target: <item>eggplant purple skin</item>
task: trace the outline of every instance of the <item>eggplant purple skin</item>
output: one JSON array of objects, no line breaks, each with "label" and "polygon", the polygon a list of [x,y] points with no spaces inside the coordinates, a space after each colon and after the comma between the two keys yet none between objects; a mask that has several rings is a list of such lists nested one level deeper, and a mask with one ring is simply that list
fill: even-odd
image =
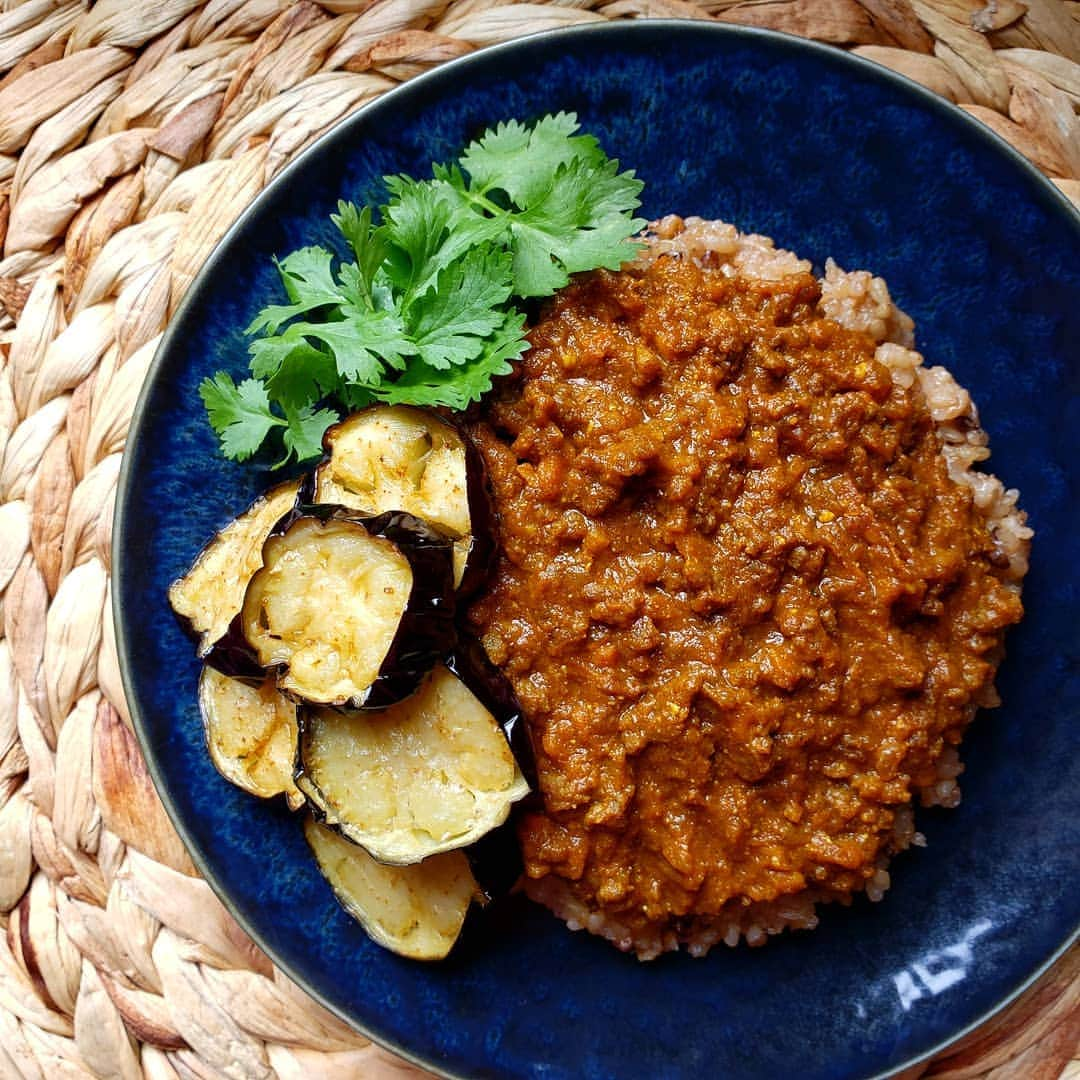
[{"label": "eggplant purple skin", "polygon": [[242,613],[238,612],[231,622],[225,634],[214,643],[210,652],[205,658],[205,663],[214,668],[222,674],[253,685],[260,683],[265,679],[267,672],[259,663],[244,634],[242,626]]},{"label": "eggplant purple skin", "polygon": [[329,459],[329,451],[327,451],[321,460],[307,472],[303,476],[299,482],[297,500],[297,505],[316,505],[316,474],[319,466]]},{"label": "eggplant purple skin", "polygon": [[517,822],[520,812],[516,803],[507,821],[463,850],[476,881],[488,902],[495,902],[510,895],[524,874],[524,862],[520,845],[517,838]]},{"label": "eggplant purple skin", "polygon": [[491,578],[497,564],[499,527],[498,515],[491,483],[484,459],[468,432],[455,420],[443,418],[458,434],[464,444],[466,465],[466,485],[470,527],[471,543],[458,593],[459,601],[464,602],[478,594]]},{"label": "eggplant purple skin", "polygon": [[340,828],[335,824],[328,821],[326,813],[321,806],[317,805],[311,799],[300,785],[300,781],[307,777],[303,756],[303,746],[310,722],[310,718],[306,709],[302,705],[297,712],[298,733],[293,762],[293,783],[304,794],[306,808],[315,821],[332,829],[340,834]]},{"label": "eggplant purple skin", "polygon": [[540,808],[540,800],[534,747],[524,711],[507,677],[489,659],[481,643],[463,630],[459,630],[456,650],[443,661],[448,669],[460,679],[494,717],[502,730],[517,764],[530,786],[531,793],[513,806],[507,821],[464,850],[478,884],[489,901],[495,901],[510,894],[524,872],[522,853],[517,838],[517,824],[522,814]]},{"label": "eggplant purple skin", "polygon": [[535,754],[525,713],[509,680],[489,659],[481,643],[465,632],[459,630],[455,650],[444,659],[445,666],[459,678],[493,716],[502,730],[519,768],[535,794],[538,788]]},{"label": "eggplant purple skin", "polygon": [[[345,521],[362,526],[373,537],[389,540],[404,554],[412,569],[413,583],[408,601],[377,678],[362,701],[345,702],[341,709],[377,710],[398,702],[414,692],[438,660],[454,650],[457,638],[455,590],[453,584],[453,538],[414,515],[396,511],[371,516],[334,504],[311,504],[299,502],[272,527],[267,539],[283,534],[300,518],[314,518],[324,523],[331,520]],[[241,615],[237,615],[225,636],[215,646],[206,659],[223,673],[246,679],[266,676],[243,632]]]}]

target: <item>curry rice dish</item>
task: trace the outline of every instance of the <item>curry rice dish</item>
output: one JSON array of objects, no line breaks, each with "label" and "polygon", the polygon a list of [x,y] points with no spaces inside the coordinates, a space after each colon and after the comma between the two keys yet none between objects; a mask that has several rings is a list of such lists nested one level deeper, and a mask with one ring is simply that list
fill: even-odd
[{"label": "curry rice dish", "polygon": [[813,927],[815,903],[884,894],[889,856],[923,840],[914,828],[912,805],[957,804],[958,742],[977,708],[997,704],[993,683],[1005,629],[1021,618],[1020,588],[1031,534],[1014,492],[974,466],[990,453],[971,398],[942,367],[923,367],[908,318],[893,305],[883,280],[829,265],[816,280],[809,263],[724,223],[670,217],[655,224],[639,262],[617,273],[602,271],[575,280],[542,313],[518,372],[470,428],[490,470],[501,521],[502,555],[491,587],[468,613],[490,656],[509,676],[531,720],[543,803],[519,821],[528,893],[576,928],[583,927],[646,959],[682,945],[698,956],[718,942],[759,944],[786,927]]}]

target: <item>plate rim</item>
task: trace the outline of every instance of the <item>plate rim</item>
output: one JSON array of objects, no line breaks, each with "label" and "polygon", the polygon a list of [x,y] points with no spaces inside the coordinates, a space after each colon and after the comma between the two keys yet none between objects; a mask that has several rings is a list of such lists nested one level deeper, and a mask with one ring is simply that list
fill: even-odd
[{"label": "plate rim", "polygon": [[[591,36],[641,36],[650,32],[768,42],[772,46],[811,56],[892,85],[1007,158],[1033,183],[1039,197],[1065,216],[1076,241],[1080,244],[1080,210],[1029,160],[992,129],[951,102],[899,72],[834,45],[780,31],[702,19],[639,18],[590,23],[530,33],[457,57],[390,89],[340,119],[285,165],[242,211],[210,251],[169,320],[148,367],[134,405],[117,482],[110,553],[111,571],[111,604],[117,656],[123,690],[135,733],[154,787],[193,864],[230,915],[272,962],[303,991],[353,1030],[414,1065],[446,1080],[470,1080],[470,1074],[453,1070],[382,1033],[376,1033],[312,986],[307,978],[275,955],[251,920],[238,909],[174,803],[136,697],[126,621],[121,601],[125,574],[121,548],[134,472],[129,448],[137,446],[149,419],[145,404],[189,310],[196,306],[213,269],[221,262],[235,235],[304,167],[308,157],[352,127],[362,125],[368,112],[392,101],[424,94],[444,80],[451,83],[461,68],[497,63],[502,56],[537,44]],[[867,1074],[862,1080],[888,1080],[929,1061],[992,1020],[1025,993],[1080,940],[1080,922],[1045,959],[1020,982],[961,1029],[893,1067]]]}]

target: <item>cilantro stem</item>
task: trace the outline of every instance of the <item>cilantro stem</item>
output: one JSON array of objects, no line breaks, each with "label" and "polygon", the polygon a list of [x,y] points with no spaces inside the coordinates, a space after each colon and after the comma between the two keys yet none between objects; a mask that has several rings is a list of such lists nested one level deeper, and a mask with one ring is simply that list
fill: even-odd
[{"label": "cilantro stem", "polygon": [[485,194],[466,189],[462,193],[466,199],[474,205],[488,211],[491,216],[497,218],[506,216],[507,210],[487,198]]}]

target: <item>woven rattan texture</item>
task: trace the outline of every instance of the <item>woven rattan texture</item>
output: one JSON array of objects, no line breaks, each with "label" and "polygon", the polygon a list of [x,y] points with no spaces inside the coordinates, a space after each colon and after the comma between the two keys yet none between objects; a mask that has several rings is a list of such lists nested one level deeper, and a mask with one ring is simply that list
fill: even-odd
[{"label": "woven rattan texture", "polygon": [[[485,45],[543,29],[632,16],[711,18],[784,30],[854,49],[925,84],[992,126],[1080,203],[1080,2],[1068,0],[704,0],[585,0],[508,4],[493,0],[100,0],[0,0],[0,617],[0,1078],[367,1078],[419,1075],[352,1032],[293,987],[244,936],[195,872],[157,800],[129,725],[118,674],[109,599],[109,542],[116,481],[130,414],[162,329],[210,249],[247,203],[292,157],[337,120],[402,80]],[[929,1067],[936,1077],[1080,1078],[1080,954],[1074,951],[1003,1017]]]}]

